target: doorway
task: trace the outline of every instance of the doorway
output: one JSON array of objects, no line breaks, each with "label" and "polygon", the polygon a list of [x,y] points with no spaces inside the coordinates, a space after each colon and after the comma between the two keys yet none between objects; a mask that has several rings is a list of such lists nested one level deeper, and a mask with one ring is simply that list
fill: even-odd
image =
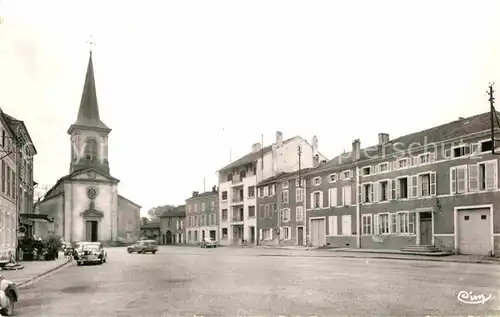
[{"label": "doorway", "polygon": [[212,240],[216,240],[216,230],[211,230],[210,233],[210,237]]},{"label": "doorway", "polygon": [[302,226],[301,227],[297,227],[297,245],[299,246],[303,246],[304,244],[303,234],[304,230]]},{"label": "doorway", "polygon": [[325,222],[325,218],[321,217],[323,218],[315,218],[310,219],[310,226],[311,242],[311,246],[316,247],[320,247],[325,245],[326,243]]},{"label": "doorway", "polygon": [[93,242],[98,242],[98,221],[96,220],[87,220],[86,223],[86,241]]},{"label": "doorway", "polygon": [[421,212],[419,215],[420,221],[419,219],[420,233],[420,245],[432,245],[432,216],[431,212]]},{"label": "doorway", "polygon": [[255,228],[256,227],[252,226],[248,228],[250,228],[250,244],[255,244]]},{"label": "doorway", "polygon": [[200,231],[202,232],[202,241],[206,240],[205,239],[205,230]]},{"label": "doorway", "polygon": [[166,244],[168,245],[172,244],[172,233],[169,231],[167,231],[166,234]]}]

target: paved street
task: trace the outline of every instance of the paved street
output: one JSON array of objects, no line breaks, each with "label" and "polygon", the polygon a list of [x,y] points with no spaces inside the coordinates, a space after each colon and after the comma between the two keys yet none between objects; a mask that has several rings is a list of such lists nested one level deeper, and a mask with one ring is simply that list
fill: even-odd
[{"label": "paved street", "polygon": [[[16,308],[18,316],[236,316],[313,316],[362,316],[489,315],[500,315],[500,266],[493,265],[438,262],[429,262],[325,257],[325,251],[302,251],[224,248],[216,249],[203,249],[192,247],[161,247],[156,255],[128,255],[124,248],[107,248],[109,261],[101,266],[78,267],[74,264],[21,290],[22,299]],[[493,296],[486,304],[465,304],[457,301],[457,293],[464,291]]]}]

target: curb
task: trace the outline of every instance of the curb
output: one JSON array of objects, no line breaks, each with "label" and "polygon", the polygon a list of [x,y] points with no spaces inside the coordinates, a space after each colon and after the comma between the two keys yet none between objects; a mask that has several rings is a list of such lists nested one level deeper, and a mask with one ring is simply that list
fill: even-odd
[{"label": "curb", "polygon": [[488,264],[489,265],[500,265],[500,262],[480,260],[472,261],[448,260],[444,260],[429,258],[422,259],[420,258],[394,257],[382,256],[378,257],[372,256],[362,256],[340,255],[306,255],[308,256],[300,255],[276,254],[260,254],[259,256],[290,257],[311,257],[334,258],[340,258],[363,259],[375,259],[392,260],[415,261],[441,262],[456,263]]},{"label": "curb", "polygon": [[17,285],[18,288],[22,288],[43,277],[52,273],[69,265],[69,264],[73,261],[69,260],[68,261],[61,264],[53,268],[39,274],[33,277],[18,284]]}]

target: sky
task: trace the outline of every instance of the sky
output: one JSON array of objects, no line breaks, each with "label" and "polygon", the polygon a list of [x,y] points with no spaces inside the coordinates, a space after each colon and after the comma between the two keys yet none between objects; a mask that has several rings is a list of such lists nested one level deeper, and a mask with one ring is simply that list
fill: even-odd
[{"label": "sky", "polygon": [[143,206],[142,213],[157,205],[183,204],[193,191],[203,191],[204,177],[207,191],[217,182],[216,171],[233,160],[248,153],[263,133],[266,145],[274,143],[276,131],[282,131],[285,139],[297,135],[309,140],[318,135],[320,152],[330,158],[350,148],[353,140],[360,138],[361,146],[376,145],[378,133],[389,133],[392,138],[490,110],[486,93],[489,81],[500,81],[500,1],[437,1],[297,1],[291,0],[255,1],[106,1],[0,0],[0,104],[5,112],[25,122],[38,151],[35,161],[35,180],[42,186],[50,186],[69,172],[70,141],[66,131],[76,119],[88,60],[90,35],[94,41],[93,56],[101,119],[111,128],[109,152],[111,174],[121,180],[118,193]]}]

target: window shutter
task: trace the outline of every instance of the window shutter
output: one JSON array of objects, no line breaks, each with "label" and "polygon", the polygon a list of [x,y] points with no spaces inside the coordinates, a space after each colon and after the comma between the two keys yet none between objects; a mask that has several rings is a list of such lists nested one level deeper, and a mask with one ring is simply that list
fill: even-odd
[{"label": "window shutter", "polygon": [[467,170],[466,166],[464,167],[460,166],[462,167],[457,168],[457,172],[456,176],[457,180],[457,192],[460,193],[465,193],[467,185],[466,186],[467,174]]},{"label": "window shutter", "polygon": [[435,152],[431,152],[429,156],[430,163],[434,163],[435,162],[436,154]]},{"label": "window shutter", "polygon": [[437,194],[437,183],[436,172],[431,172],[430,175],[430,195],[432,196],[436,196]]},{"label": "window shutter", "polygon": [[497,171],[497,160],[493,160],[495,161],[490,161],[485,163],[485,186],[487,190],[490,190],[498,188],[497,187],[498,182]]},{"label": "window shutter", "polygon": [[374,183],[373,184],[373,202],[375,202],[379,201],[379,191],[380,183],[378,182]]},{"label": "window shutter", "polygon": [[373,187],[374,187],[376,183],[371,183],[370,186],[370,201],[368,202],[373,202],[375,198],[374,196],[374,192]]},{"label": "window shutter", "polygon": [[397,160],[393,162],[391,163],[393,164],[389,164],[387,165],[391,165],[393,166],[393,170],[397,170],[399,168],[398,164],[399,164]]},{"label": "window shutter", "polygon": [[450,171],[450,193],[453,194],[457,192],[457,186],[456,177],[457,175],[456,170],[455,168],[451,168]]},{"label": "window shutter", "polygon": [[270,240],[273,240],[273,236],[274,232],[273,233],[274,229],[272,228],[269,229],[270,235]]},{"label": "window shutter", "polygon": [[343,205],[351,205],[352,203],[351,198],[352,190],[350,185],[344,187],[345,195],[346,199],[345,200],[345,204]]},{"label": "window shutter", "polygon": [[392,196],[390,197],[394,200],[398,199],[397,196],[397,191],[398,193],[397,186],[398,181],[396,180],[392,180],[391,183],[391,190]]},{"label": "window shutter", "polygon": [[479,153],[479,143],[472,143],[471,146],[471,154],[474,154]]},{"label": "window shutter", "polygon": [[478,165],[474,164],[470,164],[468,167],[469,171],[468,185],[468,189],[470,192],[474,192],[478,191],[478,184],[479,186],[478,179]]},{"label": "window shutter", "polygon": [[311,197],[309,207],[311,208],[309,209],[313,209],[315,208],[314,205],[315,201],[314,203],[314,193],[311,193],[310,196]]},{"label": "window shutter", "polygon": [[374,173],[375,174],[379,173],[379,166],[378,165],[374,165],[373,167]]},{"label": "window shutter", "polygon": [[[417,175],[416,177],[415,175],[417,182],[417,190],[416,195],[413,196],[416,197],[422,196],[422,181],[423,177]],[[414,185],[415,187],[415,184]]]},{"label": "window shutter", "polygon": [[259,236],[260,240],[263,240],[263,230],[261,229],[259,229]]},{"label": "window shutter", "polygon": [[391,215],[390,213],[390,233],[395,234],[397,233],[397,220],[396,213],[392,213]]},{"label": "window shutter", "polygon": [[361,196],[360,203],[364,203],[365,202],[364,199],[366,196],[366,187],[367,186],[363,185],[361,187]]},{"label": "window shutter", "polygon": [[379,235],[380,234],[379,229],[379,216],[378,214],[374,214],[373,216],[374,232],[375,235]]},{"label": "window shutter", "polygon": [[392,200],[392,181],[390,180],[387,181],[386,195],[387,195],[386,199],[388,200]]},{"label": "window shutter", "polygon": [[416,197],[418,196],[418,176],[414,175],[415,176],[411,176],[410,180],[411,184],[411,197],[415,198]]}]

